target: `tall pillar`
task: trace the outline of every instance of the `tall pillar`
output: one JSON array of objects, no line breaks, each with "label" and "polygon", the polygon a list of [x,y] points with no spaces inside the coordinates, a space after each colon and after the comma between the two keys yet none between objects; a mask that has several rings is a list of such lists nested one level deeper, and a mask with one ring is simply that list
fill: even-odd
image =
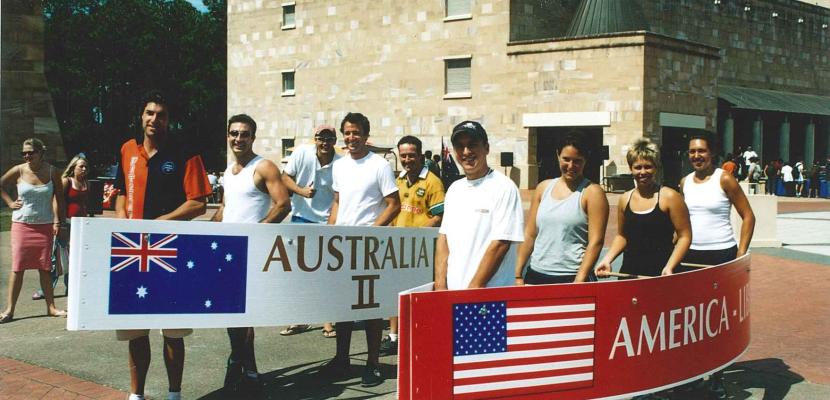
[{"label": "tall pillar", "polygon": [[729,113],[726,119],[724,124],[723,139],[723,153],[725,154],[734,153],[734,121],[732,117],[731,113]]},{"label": "tall pillar", "polygon": [[828,159],[830,159],[830,117],[825,117],[824,123],[822,124],[824,128],[823,131],[824,141],[825,139],[824,159],[820,160],[823,162]]},{"label": "tall pillar", "polygon": [[752,132],[752,146],[754,151],[759,154],[761,158],[764,158],[763,143],[763,121],[760,114],[759,114],[756,119],[753,123]]},{"label": "tall pillar", "polygon": [[780,127],[779,142],[779,157],[786,162],[790,160],[790,124],[786,115]]},{"label": "tall pillar", "polygon": [[804,162],[805,166],[812,166],[814,161],[815,147],[815,124],[813,119],[811,118],[808,123],[805,130],[804,158]]}]

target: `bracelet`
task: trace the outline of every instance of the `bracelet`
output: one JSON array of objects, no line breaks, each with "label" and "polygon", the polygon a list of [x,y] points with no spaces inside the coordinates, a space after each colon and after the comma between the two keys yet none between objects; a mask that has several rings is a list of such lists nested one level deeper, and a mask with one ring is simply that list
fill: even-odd
[{"label": "bracelet", "polygon": [[515,279],[523,279],[523,277],[521,276],[516,276]]}]

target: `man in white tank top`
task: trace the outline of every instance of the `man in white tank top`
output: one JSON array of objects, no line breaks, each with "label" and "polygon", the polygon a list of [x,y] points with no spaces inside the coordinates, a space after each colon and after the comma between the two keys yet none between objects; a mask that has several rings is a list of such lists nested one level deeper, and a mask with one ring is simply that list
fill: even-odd
[{"label": "man in white tank top", "polygon": [[[255,154],[252,149],[256,131],[256,123],[248,114],[233,115],[229,120],[227,131],[228,146],[231,151],[232,159],[224,174],[224,195],[222,204],[212,218],[212,221],[242,223],[279,223],[287,216],[291,209],[287,190],[281,179],[279,169],[274,163]],[[231,345],[231,354],[228,360],[224,388],[227,394],[240,391],[254,392],[261,390],[254,350],[254,329],[249,327],[227,329]]]}]

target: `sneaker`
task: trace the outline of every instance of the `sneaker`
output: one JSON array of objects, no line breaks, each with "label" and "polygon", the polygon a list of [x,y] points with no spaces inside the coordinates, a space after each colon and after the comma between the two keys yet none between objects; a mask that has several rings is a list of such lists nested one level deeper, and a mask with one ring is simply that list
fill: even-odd
[{"label": "sneaker", "polygon": [[341,360],[337,358],[333,358],[322,366],[321,366],[317,374],[321,377],[328,380],[343,380],[349,376],[351,367],[349,359]]},{"label": "sneaker", "polygon": [[384,380],[378,367],[376,366],[367,365],[364,370],[361,381],[361,387],[372,387],[380,385]]},{"label": "sneaker", "polygon": [[224,381],[223,389],[227,392],[234,392],[238,391],[243,375],[243,368],[242,363],[237,361],[235,362],[228,358],[226,373]]},{"label": "sneaker", "polygon": [[44,299],[45,296],[44,295],[42,291],[42,290],[38,289],[40,290],[35,291],[32,296],[32,300],[39,300]]},{"label": "sneaker", "polygon": [[714,379],[710,379],[709,390],[710,398],[715,399],[727,399],[727,392],[722,379],[716,379],[712,378]]},{"label": "sneaker", "polygon": [[397,341],[393,341],[389,336],[385,336],[381,342],[379,349],[380,354],[387,355],[398,355],[398,345]]}]

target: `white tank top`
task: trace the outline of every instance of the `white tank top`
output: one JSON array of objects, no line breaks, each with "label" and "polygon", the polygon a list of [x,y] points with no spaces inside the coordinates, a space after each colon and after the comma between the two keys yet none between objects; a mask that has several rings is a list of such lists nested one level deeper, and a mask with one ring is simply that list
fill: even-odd
[{"label": "white tank top", "polygon": [[718,250],[727,249],[737,245],[732,228],[730,217],[732,204],[721,187],[720,182],[723,170],[718,167],[709,179],[702,183],[694,183],[694,172],[686,176],[683,188],[683,193],[690,217],[692,230],[692,242],[690,248],[697,250]]},{"label": "white tank top", "polygon": [[235,162],[230,164],[227,168],[224,175],[224,199],[223,222],[250,223],[258,223],[267,216],[272,203],[270,195],[259,190],[254,183],[254,176],[256,165],[265,159],[257,155],[254,159],[250,160],[237,175],[232,173]]}]

